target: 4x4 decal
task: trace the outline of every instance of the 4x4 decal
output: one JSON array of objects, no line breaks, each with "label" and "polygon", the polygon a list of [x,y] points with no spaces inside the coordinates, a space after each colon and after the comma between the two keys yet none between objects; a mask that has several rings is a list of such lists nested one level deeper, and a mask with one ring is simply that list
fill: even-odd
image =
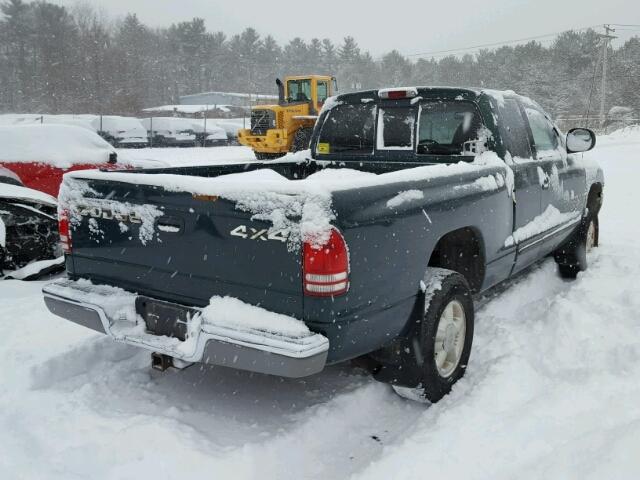
[{"label": "4x4 decal", "polygon": [[258,229],[244,225],[239,225],[239,226],[230,231],[230,235],[246,239],[253,240],[267,241],[271,240],[275,241],[286,242],[289,235],[288,230],[283,230],[269,231],[269,229]]}]

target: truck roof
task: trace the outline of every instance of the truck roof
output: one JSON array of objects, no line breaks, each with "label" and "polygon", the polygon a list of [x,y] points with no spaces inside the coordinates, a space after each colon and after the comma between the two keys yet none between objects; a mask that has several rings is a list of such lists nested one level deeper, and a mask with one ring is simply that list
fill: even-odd
[{"label": "truck roof", "polygon": [[380,90],[394,90],[413,89],[417,90],[417,96],[430,97],[455,98],[459,97],[466,100],[474,100],[484,94],[494,97],[521,97],[511,90],[498,90],[483,88],[464,87],[442,86],[408,86],[406,87],[396,87],[389,89],[375,89],[338,95],[336,99],[345,101],[362,100],[368,98],[377,99]]}]

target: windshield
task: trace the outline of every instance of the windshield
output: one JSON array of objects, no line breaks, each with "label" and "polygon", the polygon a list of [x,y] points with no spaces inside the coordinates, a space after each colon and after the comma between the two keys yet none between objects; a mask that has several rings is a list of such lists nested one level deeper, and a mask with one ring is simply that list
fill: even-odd
[{"label": "windshield", "polygon": [[423,103],[419,120],[417,154],[447,155],[460,155],[464,153],[464,143],[470,141],[479,139],[482,131],[482,121],[475,105],[469,102],[457,101],[439,101]]},{"label": "windshield", "polygon": [[375,104],[342,104],[331,109],[322,126],[316,151],[321,154],[337,153],[338,152],[365,153],[373,153],[375,130]]},{"label": "windshield", "polygon": [[307,102],[311,100],[311,79],[305,79],[303,80],[291,80],[287,82],[287,89],[288,95],[287,100],[289,103],[300,102]]}]

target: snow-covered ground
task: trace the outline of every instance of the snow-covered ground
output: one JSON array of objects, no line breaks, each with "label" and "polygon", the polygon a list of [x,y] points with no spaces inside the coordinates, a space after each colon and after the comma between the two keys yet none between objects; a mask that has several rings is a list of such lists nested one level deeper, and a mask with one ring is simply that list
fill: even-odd
[{"label": "snow-covered ground", "polygon": [[[636,479],[640,477],[640,255],[638,209],[640,201],[640,130],[603,138],[591,156],[598,159],[606,171],[605,203],[601,215],[601,246],[593,255],[591,268],[573,282],[561,280],[551,259],[534,268],[478,311],[472,360],[466,376],[441,403],[427,407],[406,401],[348,365],[329,368],[319,375],[299,380],[284,379],[214,367],[160,373],[150,370],[149,353],[113,343],[110,339],[48,314],[40,297],[41,282],[2,281],[0,289],[0,478],[52,479],[229,478],[328,479],[359,478],[538,479]],[[132,152],[152,159],[161,156],[177,165],[245,159],[250,151],[232,147],[201,149],[159,149]]]}]

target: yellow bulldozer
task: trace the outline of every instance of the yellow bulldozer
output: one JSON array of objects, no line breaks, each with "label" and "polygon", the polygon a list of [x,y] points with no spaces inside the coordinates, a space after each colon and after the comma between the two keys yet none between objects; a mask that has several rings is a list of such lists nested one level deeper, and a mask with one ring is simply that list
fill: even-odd
[{"label": "yellow bulldozer", "polygon": [[309,75],[307,76],[291,76],[285,77],[284,82],[277,78],[279,100],[278,105],[260,105],[251,108],[251,129],[243,129],[238,132],[238,140],[240,144],[251,147],[259,160],[275,159],[284,155],[288,152],[295,152],[308,148],[312,132],[319,113],[326,99],[336,93],[337,89],[335,76]]}]

